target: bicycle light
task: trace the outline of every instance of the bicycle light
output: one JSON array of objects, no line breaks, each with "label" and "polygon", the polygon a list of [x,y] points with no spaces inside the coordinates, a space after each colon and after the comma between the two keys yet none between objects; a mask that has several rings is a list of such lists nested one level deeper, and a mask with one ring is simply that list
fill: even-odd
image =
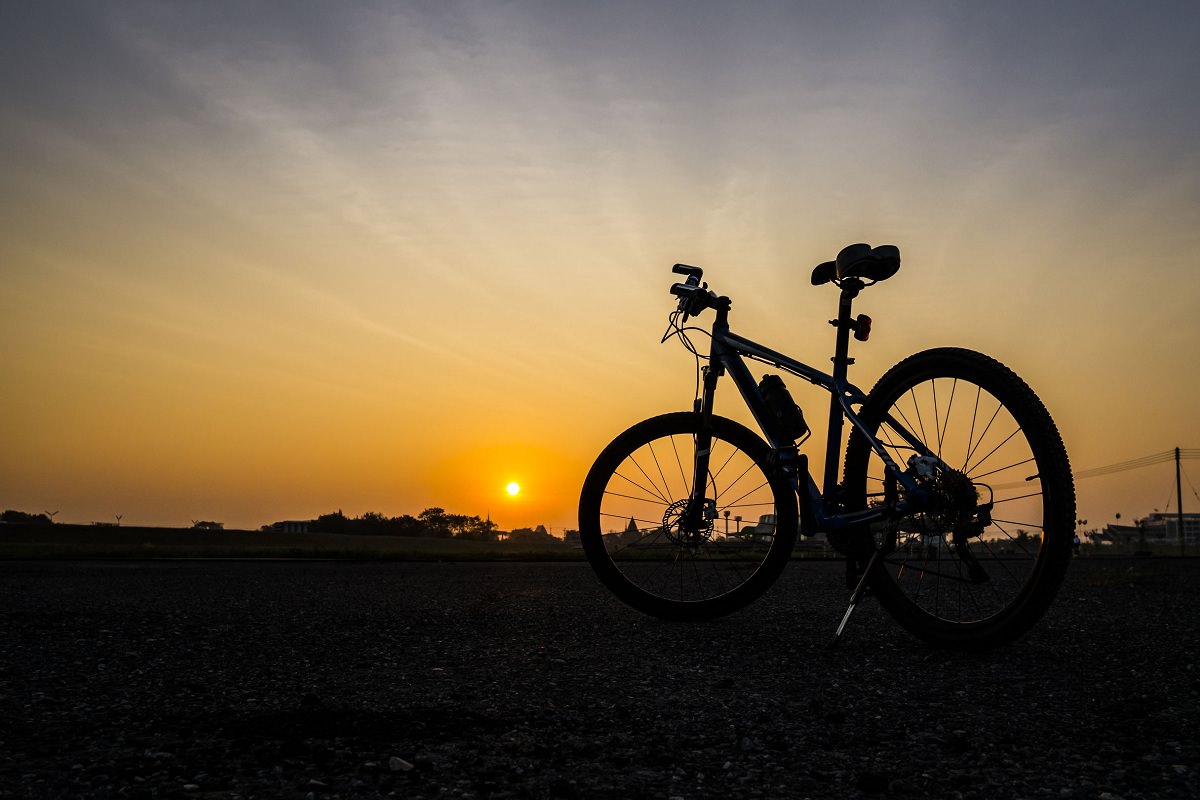
[{"label": "bicycle light", "polygon": [[858,341],[866,342],[870,336],[872,320],[868,315],[859,314],[851,326],[854,331],[854,338]]}]

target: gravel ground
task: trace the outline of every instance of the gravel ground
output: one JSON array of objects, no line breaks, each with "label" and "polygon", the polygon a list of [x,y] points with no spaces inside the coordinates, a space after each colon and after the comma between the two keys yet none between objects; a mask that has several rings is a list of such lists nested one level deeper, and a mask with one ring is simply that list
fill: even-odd
[{"label": "gravel ground", "polygon": [[1192,798],[1200,795],[1199,560],[1076,561],[1057,603],[1038,627],[1019,643],[983,656],[934,651],[901,632],[872,601],[861,606],[839,648],[826,647],[845,603],[839,563],[793,564],[770,593],[747,610],[713,623],[680,626],[643,617],[609,597],[584,564],[428,564],[316,562],[6,562],[0,570],[0,797],[194,797],[198,798],[505,797],[767,797]]}]

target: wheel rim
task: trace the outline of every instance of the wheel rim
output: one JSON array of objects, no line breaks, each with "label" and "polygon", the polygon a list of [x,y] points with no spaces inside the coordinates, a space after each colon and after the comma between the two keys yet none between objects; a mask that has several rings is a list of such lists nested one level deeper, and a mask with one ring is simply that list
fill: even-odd
[{"label": "wheel rim", "polygon": [[749,454],[724,438],[714,437],[705,497],[711,503],[698,524],[688,525],[687,508],[693,482],[695,443],[691,432],[659,436],[620,457],[601,495],[599,513],[601,536],[608,559],[632,587],[648,595],[674,603],[702,602],[723,596],[749,581],[766,559],[775,537],[777,511],[769,478]]},{"label": "wheel rim", "polygon": [[[984,623],[1016,607],[1032,586],[1042,560],[1045,537],[1046,489],[1035,448],[1023,424],[1000,398],[971,380],[955,377],[931,377],[911,384],[893,400],[875,432],[890,457],[903,468],[917,452],[890,423],[893,419],[923,442],[936,458],[915,464],[922,484],[936,500],[931,510],[873,526],[877,545],[884,549],[883,566],[903,598],[929,617],[955,625]],[[902,490],[886,477],[882,460],[872,451],[867,464],[867,505],[884,504]]]}]

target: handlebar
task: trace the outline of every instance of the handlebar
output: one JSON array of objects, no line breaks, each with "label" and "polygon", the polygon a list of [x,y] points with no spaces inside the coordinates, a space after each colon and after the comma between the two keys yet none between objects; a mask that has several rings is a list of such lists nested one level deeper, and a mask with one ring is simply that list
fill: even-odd
[{"label": "handlebar", "polygon": [[687,321],[688,317],[698,315],[707,308],[716,306],[719,298],[716,294],[708,290],[708,283],[700,283],[703,272],[702,268],[681,264],[675,264],[672,268],[673,273],[688,275],[685,283],[676,283],[671,286],[670,293],[679,297],[678,310],[684,313],[683,322]]}]

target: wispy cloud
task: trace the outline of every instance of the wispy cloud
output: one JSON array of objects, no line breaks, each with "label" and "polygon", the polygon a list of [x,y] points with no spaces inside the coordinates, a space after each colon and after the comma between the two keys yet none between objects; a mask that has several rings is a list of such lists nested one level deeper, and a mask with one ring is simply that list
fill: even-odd
[{"label": "wispy cloud", "polygon": [[[684,3],[38,3],[6,7],[0,27],[0,142],[7,164],[0,176],[1,331],[21,348],[0,351],[0,370],[21,361],[32,386],[30,353],[54,352],[62,368],[92,375],[125,354],[178,374],[235,376],[257,370],[353,384],[354,403],[327,391],[292,398],[317,416],[395,431],[411,419],[424,435],[444,424],[465,438],[493,436],[495,408],[504,408],[508,426],[600,438],[650,405],[669,405],[670,354],[653,347],[673,260],[697,260],[737,302],[737,313],[763,337],[810,337],[827,299],[804,290],[804,270],[852,238],[895,237],[908,255],[904,276],[875,295],[894,332],[871,347],[884,360],[938,337],[1009,341],[1093,328],[1115,302],[1146,319],[1196,298],[1184,268],[1200,228],[1196,10],[1191,4],[1047,3],[756,3],[746,7],[695,1]],[[1101,384],[1105,347],[1167,375],[1182,356],[1137,326],[1133,344],[1085,335],[1065,367],[1051,347],[1034,348],[1021,359],[1068,386]],[[980,296],[1017,308],[983,324]],[[1146,285],[1173,286],[1168,302],[1135,291]],[[409,375],[432,375],[419,392],[405,392]],[[260,426],[278,425],[265,405],[252,415]],[[98,342],[85,357],[62,341]],[[1096,272],[1099,263],[1126,265],[1112,274]],[[1182,406],[1161,421],[1191,419]],[[36,422],[71,426],[68,414]]]}]

